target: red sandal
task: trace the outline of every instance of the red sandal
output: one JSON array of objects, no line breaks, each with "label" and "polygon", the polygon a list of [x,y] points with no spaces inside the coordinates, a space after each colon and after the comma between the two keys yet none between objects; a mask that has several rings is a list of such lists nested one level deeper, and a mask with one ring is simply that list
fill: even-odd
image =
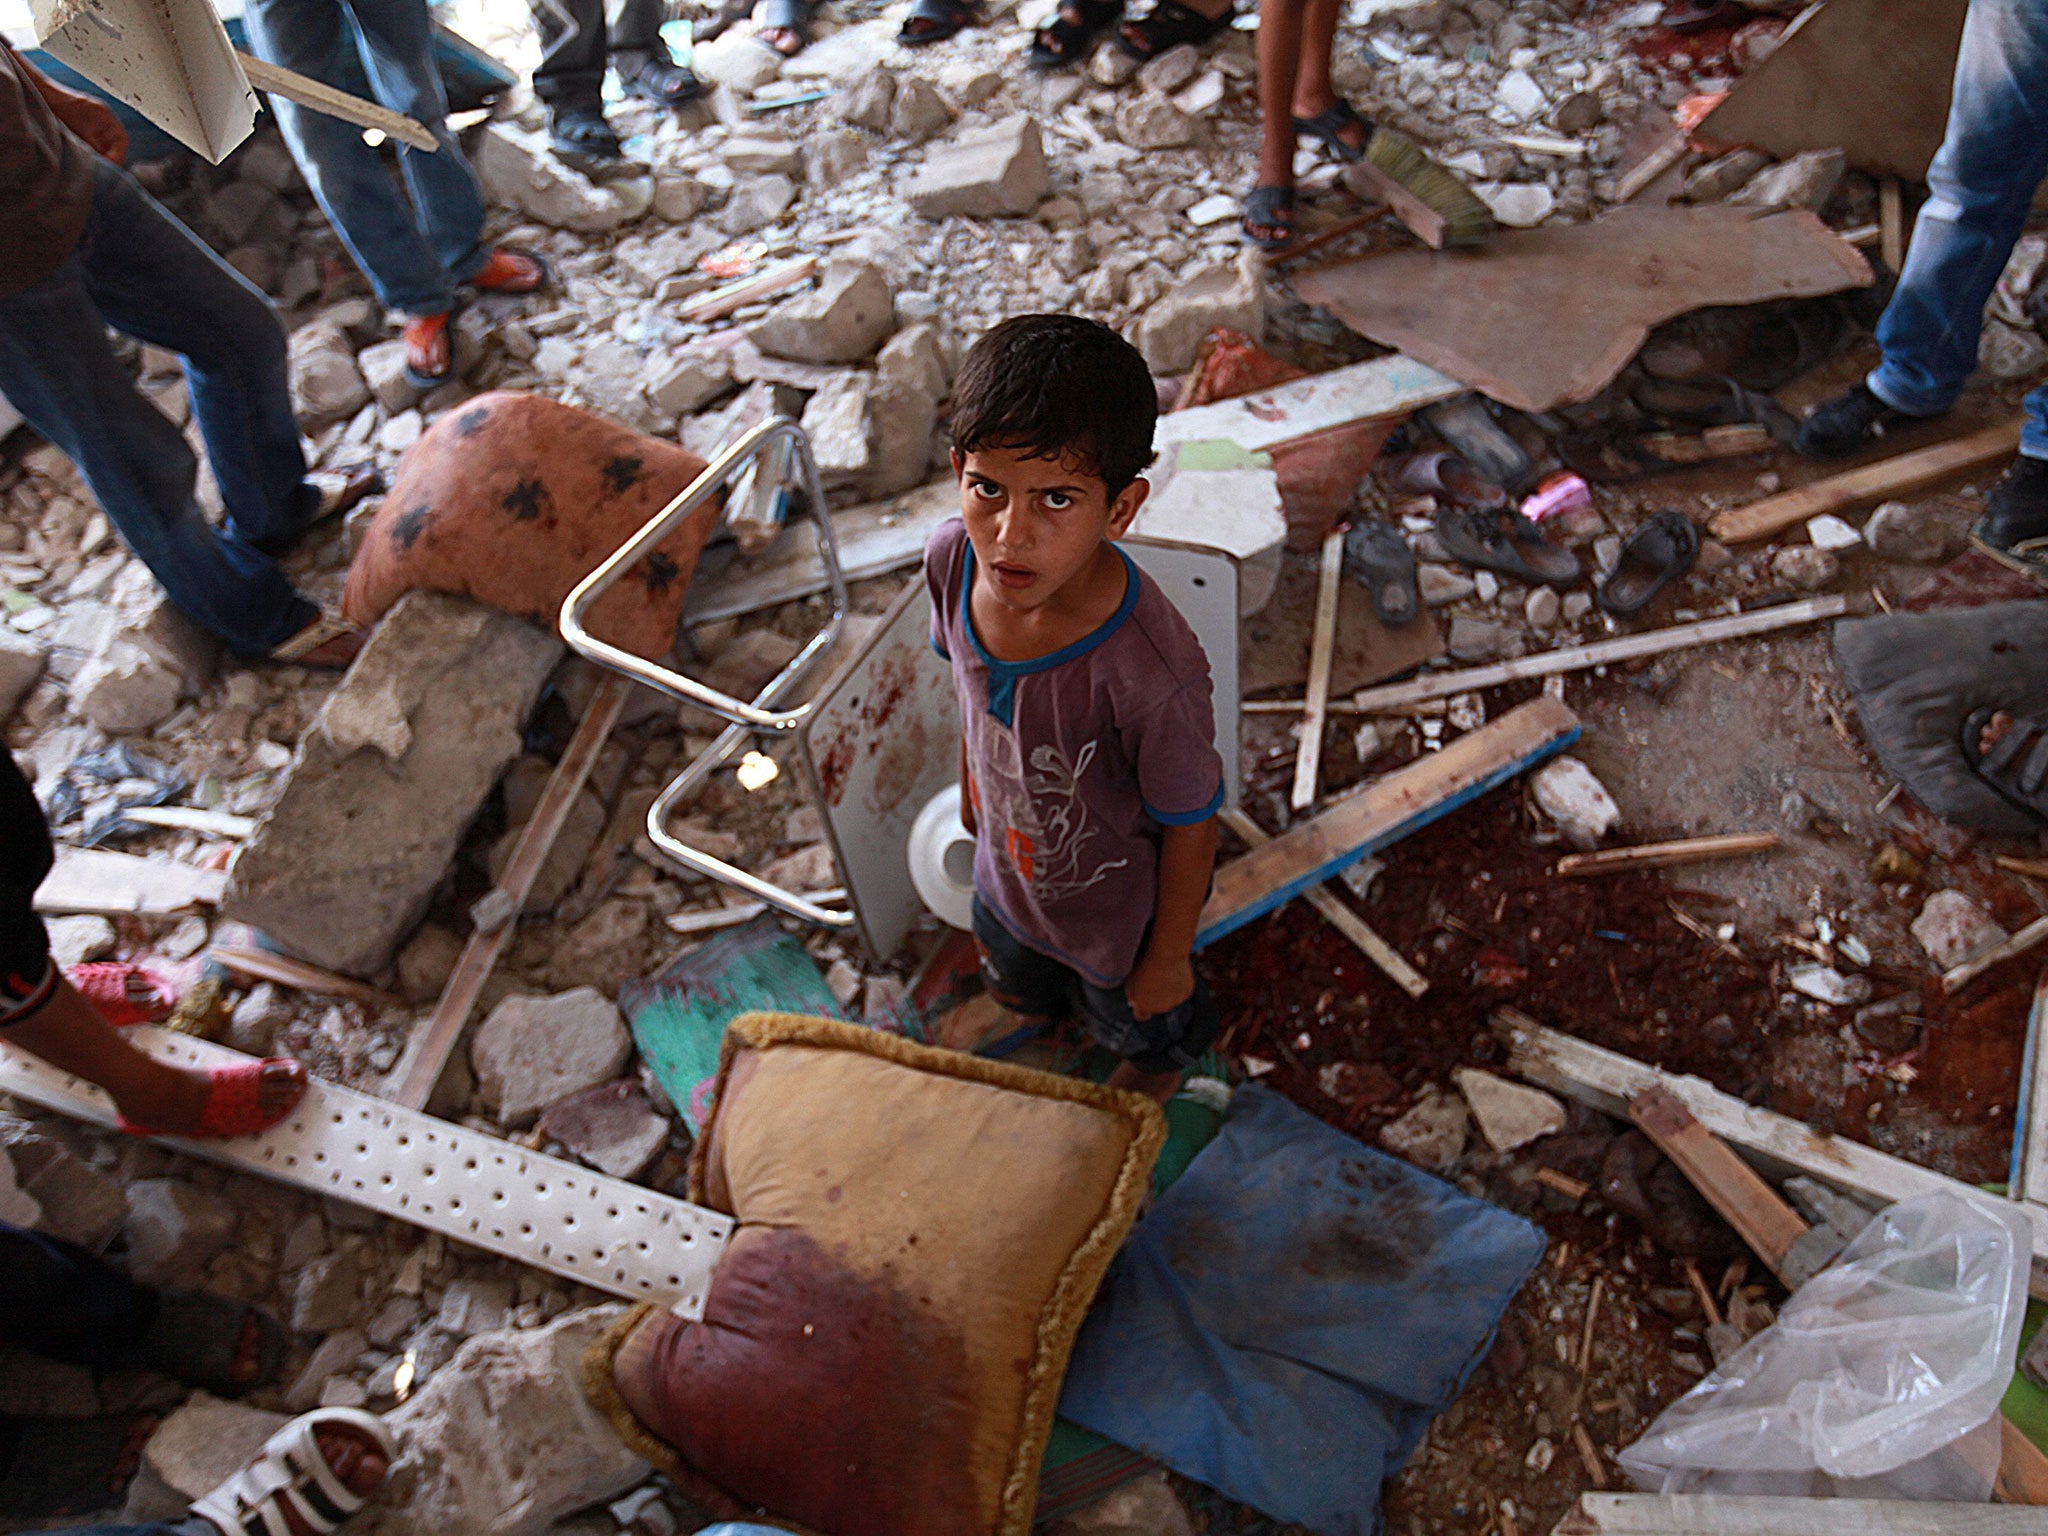
[{"label": "red sandal", "polygon": [[133,963],[110,961],[83,963],[64,968],[64,979],[116,1028],[163,1021],[172,1013],[177,999],[170,981]]},{"label": "red sandal", "polygon": [[[187,1135],[197,1138],[229,1138],[259,1134],[282,1122],[297,1109],[307,1085],[302,1065],[292,1058],[271,1058],[208,1068],[209,1088],[197,1128],[188,1133],[146,1127],[121,1116],[117,1119],[120,1131],[135,1136]],[[294,1068],[299,1090],[281,1112],[266,1117],[260,1109],[260,1093],[267,1070],[282,1061]]]}]

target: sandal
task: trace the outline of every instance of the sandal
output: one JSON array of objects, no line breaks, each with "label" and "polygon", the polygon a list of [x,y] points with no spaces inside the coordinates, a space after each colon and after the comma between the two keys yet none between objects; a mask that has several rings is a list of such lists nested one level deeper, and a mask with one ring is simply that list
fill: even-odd
[{"label": "sandal", "polygon": [[[814,10],[813,0],[766,0],[759,9],[756,38],[783,58],[793,57],[808,45]],[[769,32],[788,33],[795,45],[787,47],[766,37]]]},{"label": "sandal", "polygon": [[[127,1135],[139,1137],[186,1135],[192,1138],[231,1138],[261,1134],[291,1116],[304,1095],[305,1077],[303,1066],[292,1058],[271,1058],[209,1068],[208,1090],[197,1128],[187,1134],[144,1126],[121,1114],[117,1119],[118,1128]],[[260,1095],[265,1078],[279,1065],[290,1069],[285,1075],[296,1077],[300,1090],[282,1112],[266,1116],[261,1110]]]},{"label": "sandal", "polygon": [[[1972,770],[2011,804],[2048,822],[2048,718],[2040,715],[2021,717],[1991,707],[1973,711],[1964,725],[1962,740],[1963,756]],[[1998,741],[1987,751],[1980,746],[1983,733],[1996,715],[2006,713],[2012,721]]]},{"label": "sandal", "polygon": [[[1245,236],[1263,251],[1280,251],[1292,246],[1299,235],[1293,216],[1297,191],[1291,186],[1256,186],[1247,194],[1243,206],[1242,223]],[[1260,229],[1285,231],[1281,236],[1260,233]]]},{"label": "sandal", "polygon": [[1388,467],[1396,488],[1410,493],[1437,495],[1464,506],[1490,508],[1504,505],[1508,498],[1504,489],[1457,455],[1441,450],[1407,454],[1390,461]]},{"label": "sandal", "polygon": [[1597,590],[1597,601],[1603,610],[1620,618],[1640,613],[1669,584],[1692,569],[1702,544],[1696,525],[1680,511],[1663,510],[1648,518],[1623,545],[1614,570]]},{"label": "sandal", "polygon": [[1547,540],[1527,517],[1509,507],[1490,509],[1448,509],[1438,513],[1433,527],[1452,559],[1472,567],[1492,571],[1531,585],[1540,584],[1563,588],[1573,585],[1583,573],[1577,556]]},{"label": "sandal", "polygon": [[[1308,118],[1294,117],[1291,125],[1297,135],[1318,141],[1343,163],[1355,163],[1363,159],[1373,131],[1373,124],[1357,112],[1348,101],[1339,98],[1330,106]],[[1343,136],[1343,130],[1352,127],[1360,129],[1360,143],[1351,144]]]},{"label": "sandal", "polygon": [[1057,68],[1077,61],[1087,54],[1096,37],[1120,18],[1124,0],[1064,0],[1053,20],[1036,32],[1028,57],[1031,67],[1043,70]]},{"label": "sandal", "polygon": [[290,1536],[287,1509],[317,1536],[328,1536],[364,1506],[368,1499],[342,1481],[315,1438],[318,1428],[344,1427],[360,1431],[391,1462],[397,1458],[397,1440],[381,1418],[357,1409],[319,1408],[290,1421],[269,1438],[255,1459],[191,1507],[192,1513],[234,1536]]},{"label": "sandal", "polygon": [[1206,16],[1177,0],[1158,0],[1150,12],[1119,27],[1114,35],[1120,48],[1132,57],[1146,62],[1184,43],[1203,44],[1228,28],[1234,19],[1234,5],[1227,5],[1219,17]]},{"label": "sandal", "polygon": [[0,1515],[12,1520],[41,1520],[80,1515],[119,1504],[129,1482],[141,1467],[142,1449],[161,1421],[160,1414],[85,1417],[26,1417],[13,1421],[17,1428],[11,1461],[0,1481]]},{"label": "sandal", "polygon": [[597,103],[555,109],[549,120],[549,148],[555,158],[596,185],[645,173],[645,167],[626,158],[622,144]]},{"label": "sandal", "polygon": [[950,39],[975,21],[974,9],[966,0],[915,0],[899,30],[897,40],[904,47],[925,47]]},{"label": "sandal", "polygon": [[360,652],[368,637],[368,631],[337,617],[323,613],[304,628],[273,649],[267,660],[318,670],[346,670]]},{"label": "sandal", "polygon": [[1364,585],[1380,623],[1388,629],[1400,629],[1414,620],[1421,609],[1417,563],[1404,537],[1388,523],[1361,519],[1345,531],[1343,546],[1343,567]]},{"label": "sandal", "polygon": [[160,1022],[171,1014],[177,999],[171,982],[139,965],[125,962],[101,961],[83,963],[64,968],[64,979],[112,1025],[119,1028]]},{"label": "sandal", "polygon": [[[166,1289],[159,1291],[157,1314],[138,1345],[138,1359],[147,1367],[219,1397],[234,1398],[274,1381],[280,1373],[291,1337],[277,1317],[247,1304],[207,1292]],[[253,1325],[257,1331],[254,1369],[246,1378],[236,1375],[247,1331]]]},{"label": "sandal", "polygon": [[482,267],[466,281],[465,286],[480,292],[527,296],[554,285],[555,275],[551,265],[541,254],[525,248],[509,245],[494,248]]},{"label": "sandal", "polygon": [[449,331],[452,311],[439,314],[415,317],[405,321],[402,334],[406,349],[405,380],[413,388],[423,393],[430,392],[449,380],[454,371],[452,338]]},{"label": "sandal", "polygon": [[625,93],[658,106],[673,110],[700,98],[705,89],[701,80],[687,67],[659,58],[651,58],[624,82]]}]

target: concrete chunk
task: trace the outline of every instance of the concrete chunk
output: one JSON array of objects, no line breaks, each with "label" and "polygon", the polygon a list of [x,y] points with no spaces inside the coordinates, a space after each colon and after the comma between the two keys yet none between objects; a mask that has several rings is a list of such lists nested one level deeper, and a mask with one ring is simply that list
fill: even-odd
[{"label": "concrete chunk", "polygon": [[1265,313],[1264,267],[1258,251],[1248,250],[1235,260],[1210,264],[1151,304],[1140,323],[1137,345],[1154,375],[1182,373],[1192,366],[1200,344],[1213,328],[1225,327],[1243,332],[1256,340],[1262,337]]},{"label": "concrete chunk", "polygon": [[829,263],[816,290],[788,302],[750,328],[748,338],[765,354],[805,363],[824,365],[855,363],[866,359],[895,328],[894,297],[887,279],[877,267],[863,262],[839,260]]},{"label": "concrete chunk", "polygon": [[1050,190],[1050,178],[1038,124],[1027,114],[1017,114],[988,127],[964,133],[934,148],[908,190],[908,200],[921,215],[935,219],[957,214],[972,217],[998,217],[1028,214]]},{"label": "concrete chunk", "polygon": [[550,997],[511,997],[500,1003],[478,1028],[470,1053],[482,1095],[507,1124],[524,1123],[556,1100],[615,1077],[630,1054],[631,1037],[617,1007],[592,987],[582,987]]},{"label": "concrete chunk", "polygon": [[305,960],[352,975],[372,976],[386,966],[423,913],[483,800],[520,747],[520,727],[562,649],[553,635],[467,600],[416,590],[392,608],[298,746],[284,791],[242,850],[222,901],[222,915],[251,924]]},{"label": "concrete chunk", "polygon": [[1567,1114],[1560,1100],[1539,1089],[1508,1081],[1478,1069],[1460,1068],[1453,1073],[1453,1079],[1468,1105],[1480,1131],[1495,1152],[1508,1153],[1534,1140],[1563,1130]]}]

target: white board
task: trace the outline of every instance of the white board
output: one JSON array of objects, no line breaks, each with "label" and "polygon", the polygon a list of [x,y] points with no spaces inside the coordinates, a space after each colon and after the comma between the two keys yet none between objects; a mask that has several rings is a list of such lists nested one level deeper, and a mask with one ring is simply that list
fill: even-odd
[{"label": "white board", "polygon": [[252,132],[258,105],[219,17],[208,0],[31,0],[33,29],[40,46],[211,162],[218,163]]}]

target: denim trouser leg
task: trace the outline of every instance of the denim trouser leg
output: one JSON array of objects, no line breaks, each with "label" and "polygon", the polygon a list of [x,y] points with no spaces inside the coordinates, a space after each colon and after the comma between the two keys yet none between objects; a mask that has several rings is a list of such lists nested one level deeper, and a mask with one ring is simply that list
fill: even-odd
[{"label": "denim trouser leg", "polygon": [[111,1369],[133,1364],[132,1352],[156,1316],[157,1292],[138,1284],[78,1246],[6,1223],[0,1223],[0,1344],[68,1363]]},{"label": "denim trouser leg", "polygon": [[533,18],[545,52],[532,77],[536,97],[553,106],[576,108],[598,108],[609,54],[604,0],[531,0]]},{"label": "denim trouser leg", "polygon": [[[182,612],[244,655],[261,656],[311,622],[318,610],[294,593],[278,565],[247,541],[303,523],[297,436],[282,383],[265,399],[266,355],[281,345],[278,322],[258,295],[123,173],[103,165],[81,244],[48,279],[0,300],[0,390],[28,422],[71,457],[114,525]],[[114,355],[105,332],[108,322],[157,345],[193,354],[194,399],[225,497],[234,497],[234,523],[222,532],[209,527],[195,499],[196,460],[182,435],[141,393]]]},{"label": "denim trouser leg", "polygon": [[103,1524],[47,1530],[41,1536],[220,1536],[218,1528],[203,1518],[191,1516],[175,1522],[152,1522],[144,1524]]},{"label": "denim trouser leg", "polygon": [[[2048,169],[2048,0],[1971,0],[1957,64],[1946,135],[1928,173],[1929,198],[1919,211],[1904,272],[1876,332],[1884,358],[1867,383],[1893,409],[1927,415],[1950,408],[1976,364],[1982,310],[2024,225],[2033,194]],[[2048,396],[2029,399],[2026,453],[2048,458]]]},{"label": "denim trouser leg", "polygon": [[412,206],[388,177],[380,152],[364,143],[359,128],[274,97],[272,104],[291,150],[317,199],[386,307],[414,315],[444,314],[454,306],[454,286],[477,273],[489,255],[482,239],[483,200],[479,186],[446,122],[447,103],[434,58],[431,18],[422,0],[250,0],[244,19],[254,49],[262,58],[321,80],[337,79],[346,49],[359,52],[378,102],[425,124],[441,144],[435,154],[404,147],[398,151]]}]

